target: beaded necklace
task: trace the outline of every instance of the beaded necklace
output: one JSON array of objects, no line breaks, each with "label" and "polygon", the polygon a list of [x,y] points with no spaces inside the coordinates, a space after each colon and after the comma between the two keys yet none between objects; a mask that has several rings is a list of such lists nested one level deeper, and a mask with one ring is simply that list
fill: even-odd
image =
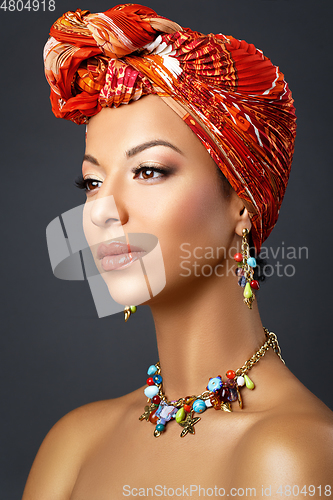
[{"label": "beaded necklace", "polygon": [[255,386],[253,382],[246,373],[264,356],[270,347],[271,347],[281,360],[284,363],[276,334],[264,328],[266,338],[265,342],[251,358],[245,362],[243,366],[235,371],[230,369],[226,373],[227,380],[223,381],[221,375],[209,379],[206,390],[197,396],[194,395],[181,398],[176,401],[168,401],[163,391],[162,386],[163,381],[159,362],[149,367],[147,372],[148,374],[147,385],[144,392],[148,399],[144,412],[138,419],[149,421],[155,425],[154,436],[158,438],[165,429],[166,425],[169,421],[174,420],[183,428],[179,437],[185,437],[188,433],[195,434],[195,430],[194,425],[202,418],[193,415],[203,413],[206,409],[211,408],[228,412],[232,412],[231,403],[237,400],[241,409],[244,407],[240,390],[244,386],[253,391]]}]

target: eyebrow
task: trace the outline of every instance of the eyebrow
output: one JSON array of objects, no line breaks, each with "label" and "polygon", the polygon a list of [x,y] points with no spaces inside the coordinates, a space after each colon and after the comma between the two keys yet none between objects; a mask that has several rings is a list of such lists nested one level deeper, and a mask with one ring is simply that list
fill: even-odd
[{"label": "eyebrow", "polygon": [[83,158],[83,161],[87,161],[97,166],[101,166],[100,165],[97,159],[91,155],[87,154],[85,154]]},{"label": "eyebrow", "polygon": [[[126,156],[129,158],[147,149],[158,146],[162,146],[167,147],[172,149],[180,154],[185,155],[179,148],[172,144],[167,141],[161,140],[153,140],[141,144],[132,148],[126,152]],[[82,161],[87,161],[97,166],[101,166],[97,159],[93,156],[89,154],[85,154]]]},{"label": "eyebrow", "polygon": [[130,150],[126,151],[126,156],[129,158],[147,149],[158,146],[164,146],[172,149],[180,154],[184,155],[184,154],[179,148],[172,144],[166,141],[162,140],[153,140],[141,144],[130,149]]}]

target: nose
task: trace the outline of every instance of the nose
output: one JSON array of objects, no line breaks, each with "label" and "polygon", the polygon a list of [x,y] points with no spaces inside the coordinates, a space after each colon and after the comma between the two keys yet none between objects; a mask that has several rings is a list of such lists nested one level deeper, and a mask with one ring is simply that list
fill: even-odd
[{"label": "nose", "polygon": [[121,236],[124,234],[123,225],[127,223],[128,217],[127,211],[123,207],[117,206],[115,199],[113,195],[97,197],[87,204],[89,204],[90,219],[92,223],[100,228],[109,229],[112,233],[112,237]]}]

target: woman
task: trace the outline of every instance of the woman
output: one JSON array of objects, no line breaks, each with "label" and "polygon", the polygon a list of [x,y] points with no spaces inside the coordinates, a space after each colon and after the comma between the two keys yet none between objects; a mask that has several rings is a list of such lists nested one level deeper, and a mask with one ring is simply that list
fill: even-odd
[{"label": "woman", "polygon": [[[56,115],[87,125],[86,151],[80,184],[88,192],[83,222],[86,237],[97,266],[113,298],[120,302],[131,297],[151,306],[156,328],[160,365],[149,367],[149,377],[163,376],[163,383],[148,380],[149,391],[140,389],[117,400],[98,402],[78,409],[62,418],[46,437],[34,462],[23,498],[43,498],[76,499],[158,495],[160,485],[164,496],[244,496],[247,487],[251,495],[276,497],[306,494],[317,497],[331,495],[332,445],[332,413],[294,377],[273,350],[279,352],[275,337],[264,333],[254,296],[258,283],[253,278],[255,263],[247,253],[249,232],[257,252],[275,224],[289,174],[295,134],[295,121],[291,95],[280,71],[254,47],[225,36],[204,37],[157,16],[151,9],[129,5],[115,8],[102,15],[90,16],[87,11],[66,14],[53,27],[45,52],[46,75],[51,85],[51,102]],[[151,272],[144,270],[149,296],[143,299],[142,275],[132,272],[137,262],[149,262],[149,244],[136,249],[130,234],[154,234],[163,253],[165,280],[159,275],[160,292],[154,293]],[[186,269],[179,270],[179,249],[186,254]],[[227,270],[234,267],[239,261],[238,278]],[[123,258],[112,257],[118,244]],[[252,360],[244,369],[244,360]]]}]

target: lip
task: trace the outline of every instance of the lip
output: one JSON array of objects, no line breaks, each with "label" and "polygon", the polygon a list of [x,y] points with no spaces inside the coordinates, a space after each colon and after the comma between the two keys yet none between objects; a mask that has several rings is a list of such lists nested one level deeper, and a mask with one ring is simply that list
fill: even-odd
[{"label": "lip", "polygon": [[131,245],[118,241],[114,241],[108,244],[104,243],[100,244],[97,250],[97,258],[101,261],[101,265],[104,271],[109,271],[123,269],[128,267],[135,261],[144,256],[147,252],[141,248],[137,246]]}]

